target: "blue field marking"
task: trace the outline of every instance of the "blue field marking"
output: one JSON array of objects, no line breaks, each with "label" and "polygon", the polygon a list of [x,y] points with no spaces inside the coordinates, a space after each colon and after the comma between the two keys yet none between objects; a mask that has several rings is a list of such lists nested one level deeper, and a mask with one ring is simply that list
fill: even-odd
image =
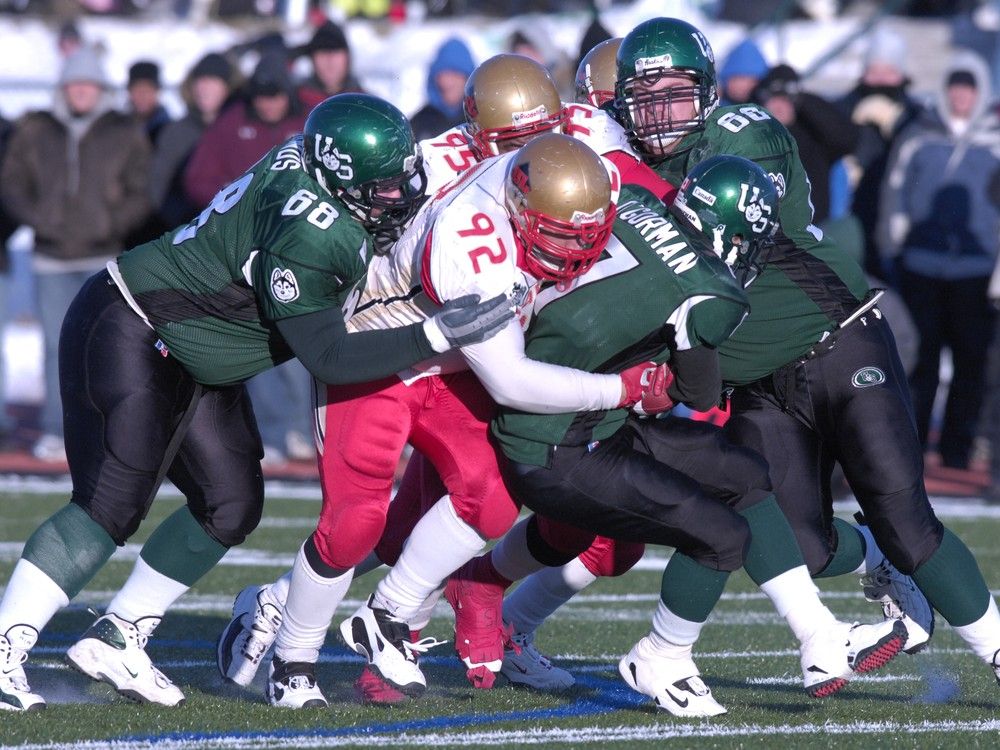
[{"label": "blue field marking", "polygon": [[580,675],[576,683],[593,691],[562,707],[482,714],[463,714],[397,722],[386,722],[331,729],[290,729],[242,732],[176,732],[161,734],[121,736],[108,741],[136,743],[152,743],[166,741],[207,741],[229,739],[271,739],[276,740],[307,735],[322,738],[330,738],[360,735],[395,734],[418,731],[467,728],[504,722],[539,721],[590,716],[614,711],[635,709],[648,703],[648,698],[632,691],[619,681]]}]

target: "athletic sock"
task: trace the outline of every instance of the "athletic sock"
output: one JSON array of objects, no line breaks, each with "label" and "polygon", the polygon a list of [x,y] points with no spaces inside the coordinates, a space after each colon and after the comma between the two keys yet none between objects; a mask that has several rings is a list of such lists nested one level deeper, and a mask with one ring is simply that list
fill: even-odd
[{"label": "athletic sock", "polygon": [[272,601],[279,609],[283,609],[287,598],[292,576],[292,570],[287,571],[270,585],[269,594]]},{"label": "athletic sock", "polygon": [[818,578],[833,577],[846,574],[863,575],[879,565],[884,558],[866,525],[854,526],[841,519],[834,517],[832,524],[836,532],[837,542],[830,559],[824,568],[814,576]]},{"label": "athletic sock", "polygon": [[941,544],[934,554],[913,572],[912,577],[933,607],[955,628],[970,625],[981,620],[991,601],[991,596],[976,561],[966,545],[949,530],[945,529]]},{"label": "athletic sock", "polygon": [[40,525],[26,542],[22,556],[55,583],[70,600],[76,596],[113,554],[116,544],[106,530],[98,524],[78,505],[69,503]]},{"label": "athletic sock", "polygon": [[448,576],[482,551],[486,543],[476,530],[458,516],[449,496],[445,494],[417,523],[406,542],[396,563],[378,585],[372,603],[373,607],[388,610],[407,623],[414,617],[428,596],[444,582]]},{"label": "athletic sock", "polygon": [[750,544],[747,553],[744,568],[752,580],[759,585],[797,567],[804,565],[803,558],[791,527],[772,494],[763,500],[740,512],[747,522],[751,532]]},{"label": "athletic sock", "polygon": [[661,655],[669,657],[677,657],[678,651],[690,653],[691,646],[697,641],[705,622],[688,620],[671,611],[661,600],[654,615],[652,631],[649,636],[649,641]]},{"label": "athletic sock", "polygon": [[547,566],[533,556],[528,546],[527,537],[527,531],[531,516],[518,522],[503,536],[489,554],[488,559],[496,573],[507,581],[507,586]]},{"label": "athletic sock", "polygon": [[192,586],[218,563],[229,549],[210,536],[192,515],[188,506],[183,506],[168,517],[156,528],[141,550],[141,556],[151,568],[167,578],[188,587]]},{"label": "athletic sock", "polygon": [[444,585],[442,584],[431,593],[420,606],[416,612],[410,619],[408,623],[412,632],[418,633],[427,627],[433,615],[434,610],[444,591]]},{"label": "athletic sock", "polygon": [[109,604],[107,610],[130,622],[135,622],[144,617],[154,617],[161,618],[169,607],[188,590],[189,586],[164,575],[150,566],[140,555],[128,579]]},{"label": "athletic sock", "polygon": [[[331,577],[324,576],[314,568],[308,557],[318,557],[311,536],[300,548],[294,563],[282,623],[275,642],[275,656],[286,662],[316,662],[337,608],[347,592],[353,576],[353,569]],[[307,547],[313,551],[307,556]]]},{"label": "athletic sock", "polygon": [[675,552],[671,557],[663,573],[661,584],[661,602],[668,611],[689,622],[704,623],[721,596],[729,576],[729,572],[710,569],[679,552]]},{"label": "athletic sock", "polygon": [[552,614],[575,595],[597,580],[597,577],[577,558],[558,568],[545,568],[529,576],[510,594],[505,598],[503,606],[503,619],[514,627],[516,633],[532,633]]},{"label": "athletic sock", "polygon": [[22,558],[17,563],[0,602],[0,634],[6,633],[12,626],[21,624],[29,626],[40,632],[57,611],[69,603],[69,597],[48,575],[27,559]]},{"label": "athletic sock", "polygon": [[780,616],[784,618],[800,643],[805,642],[817,631],[834,624],[836,618],[819,598],[817,589],[811,578],[805,565],[801,565],[760,584],[760,588],[769,598]]},{"label": "athletic sock", "polygon": [[992,665],[994,656],[1000,648],[1000,614],[995,601],[991,595],[985,613],[975,621],[966,625],[954,627],[955,632],[963,638],[977,656]]}]

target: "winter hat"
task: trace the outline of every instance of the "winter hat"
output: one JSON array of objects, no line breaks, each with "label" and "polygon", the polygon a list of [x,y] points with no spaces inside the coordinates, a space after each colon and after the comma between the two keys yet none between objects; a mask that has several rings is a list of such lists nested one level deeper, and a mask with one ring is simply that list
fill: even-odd
[{"label": "winter hat", "polygon": [[262,57],[258,63],[248,83],[247,89],[250,97],[259,96],[271,96],[281,93],[292,95],[292,84],[284,56],[275,54],[269,54]]},{"label": "winter hat", "polygon": [[799,86],[799,75],[792,67],[786,64],[779,64],[768,71],[755,88],[753,98],[757,101],[763,101],[772,96],[784,94],[789,96],[797,93]]},{"label": "winter hat", "polygon": [[100,59],[96,50],[88,46],[81,46],[66,57],[57,83],[61,86],[78,82],[89,82],[97,84],[103,88],[107,88],[108,84],[107,78]]},{"label": "winter hat", "polygon": [[148,81],[158,88],[160,88],[159,67],[155,62],[144,60],[135,63],[129,68],[127,85],[130,87],[135,83],[139,81]]},{"label": "winter hat", "polygon": [[902,73],[906,73],[907,46],[903,37],[896,32],[884,27],[878,29],[872,36],[864,60],[865,68],[880,63],[890,66]]},{"label": "winter hat", "polygon": [[949,73],[946,80],[946,86],[961,85],[968,86],[974,88],[978,88],[977,81],[974,73],[968,70],[960,69],[956,69]]},{"label": "winter hat", "polygon": [[442,99],[435,81],[436,74],[443,71],[454,71],[469,76],[475,68],[475,63],[467,46],[462,40],[452,37],[445,41],[438,50],[437,54],[429,67],[426,88],[427,99],[437,109],[453,118],[459,117],[462,113],[462,103],[452,107],[447,106]]},{"label": "winter hat", "polygon": [[232,73],[232,67],[223,55],[216,53],[209,53],[200,59],[190,71],[188,78],[192,80],[196,78],[205,77],[215,77],[221,79],[229,83]]},{"label": "winter hat", "polygon": [[324,50],[328,51],[349,50],[347,38],[342,28],[331,20],[327,20],[318,28],[309,42],[295,49],[296,57]]},{"label": "winter hat", "polygon": [[732,49],[720,69],[718,75],[719,85],[723,88],[732,76],[742,75],[760,79],[768,73],[769,66],[759,48],[753,40],[748,38]]}]

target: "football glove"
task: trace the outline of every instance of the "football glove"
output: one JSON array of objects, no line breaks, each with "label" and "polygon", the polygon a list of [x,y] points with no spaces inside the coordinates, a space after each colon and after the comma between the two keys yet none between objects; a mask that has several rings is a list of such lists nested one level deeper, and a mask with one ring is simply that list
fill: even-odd
[{"label": "football glove", "polygon": [[452,348],[458,348],[487,340],[503,329],[514,315],[512,302],[503,293],[484,302],[480,302],[480,295],[472,294],[446,301],[438,313],[424,322],[424,330],[433,348],[439,353]]}]

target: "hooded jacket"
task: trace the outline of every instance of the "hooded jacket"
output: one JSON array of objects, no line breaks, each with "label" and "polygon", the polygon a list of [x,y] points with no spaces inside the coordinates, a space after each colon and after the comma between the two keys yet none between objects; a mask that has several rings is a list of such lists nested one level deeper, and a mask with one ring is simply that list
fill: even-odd
[{"label": "hooded jacket", "polygon": [[[891,154],[882,190],[878,237],[883,258],[898,258],[905,269],[928,277],[952,280],[991,275],[1000,241],[1000,202],[997,187],[1000,182],[1000,118],[991,103],[990,73],[984,61],[972,52],[962,50],[953,57],[944,73],[936,107],[927,110],[901,133]],[[973,75],[978,93],[976,106],[966,128],[960,128],[948,110],[945,82],[954,71],[967,71]]]},{"label": "hooded jacket", "polygon": [[428,70],[426,85],[427,104],[410,119],[417,140],[433,137],[464,121],[462,102],[450,106],[444,102],[435,79],[438,73],[445,71],[457,71],[469,77],[476,66],[467,45],[457,38],[450,38],[442,44]]},{"label": "hooded jacket", "polygon": [[[8,213],[19,223],[34,228],[36,264],[47,258],[61,262],[112,257],[124,250],[124,237],[144,221],[151,209],[148,187],[151,149],[145,131],[130,116],[110,109],[104,76],[85,53],[67,59],[51,111],[29,113],[20,120],[11,135],[0,173],[0,197]],[[105,93],[95,109],[82,117],[71,114],[64,95],[64,83],[85,80],[105,86]]]}]

